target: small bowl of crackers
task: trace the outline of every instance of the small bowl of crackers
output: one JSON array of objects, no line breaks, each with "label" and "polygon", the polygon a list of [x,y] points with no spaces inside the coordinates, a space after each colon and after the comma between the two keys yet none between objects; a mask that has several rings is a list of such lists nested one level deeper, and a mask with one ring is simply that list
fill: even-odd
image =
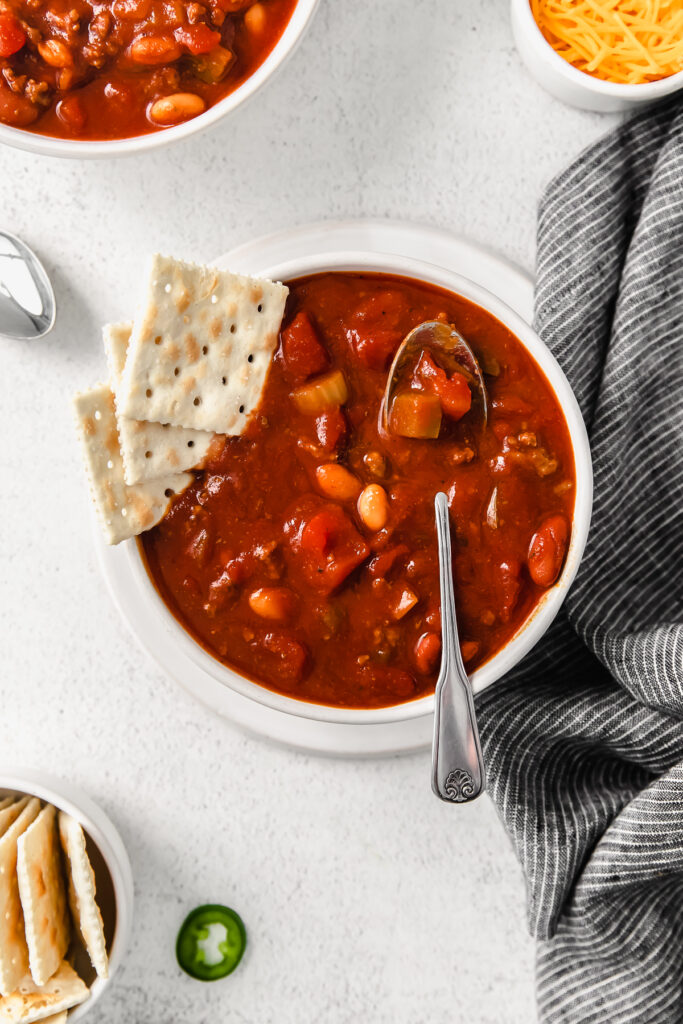
[{"label": "small bowl of crackers", "polygon": [[73,785],[40,773],[0,769],[0,1022],[71,1024],[83,1018],[100,998],[121,961],[130,936],[132,920],[133,884],[130,864],[120,836],[102,810]]}]

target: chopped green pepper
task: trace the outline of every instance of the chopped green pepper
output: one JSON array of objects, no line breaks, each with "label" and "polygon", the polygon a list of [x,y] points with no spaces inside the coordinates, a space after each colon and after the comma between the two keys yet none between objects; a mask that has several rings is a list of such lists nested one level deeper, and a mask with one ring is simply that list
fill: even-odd
[{"label": "chopped green pepper", "polygon": [[176,946],[176,957],[181,968],[192,977],[204,981],[213,981],[227,976],[237,967],[243,955],[247,940],[245,927],[238,914],[226,906],[215,904],[207,904],[196,908],[187,916],[179,931]]}]

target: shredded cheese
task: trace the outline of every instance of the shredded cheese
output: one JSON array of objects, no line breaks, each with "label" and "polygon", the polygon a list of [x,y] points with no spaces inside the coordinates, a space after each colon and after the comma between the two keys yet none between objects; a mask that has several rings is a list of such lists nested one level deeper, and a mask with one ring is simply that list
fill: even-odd
[{"label": "shredded cheese", "polygon": [[625,84],[642,84],[667,77],[683,70],[683,0],[530,0],[533,15],[547,41],[566,60],[580,70],[604,80]]}]

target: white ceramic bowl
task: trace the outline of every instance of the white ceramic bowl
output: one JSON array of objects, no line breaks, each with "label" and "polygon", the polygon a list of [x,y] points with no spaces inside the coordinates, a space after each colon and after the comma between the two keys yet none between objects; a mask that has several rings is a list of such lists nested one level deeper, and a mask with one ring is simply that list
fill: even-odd
[{"label": "white ceramic bowl", "polygon": [[561,57],[545,39],[533,16],[529,0],[511,0],[511,13],[513,34],[517,48],[526,67],[539,84],[551,94],[567,104],[583,109],[601,112],[621,112],[638,108],[654,102],[683,88],[683,71],[655,82],[633,85],[615,83],[601,80],[579,70]]},{"label": "white ceramic bowl", "polygon": [[[264,267],[260,276],[286,281],[308,274],[326,271],[364,271],[400,275],[428,282],[465,297],[492,313],[514,333],[544,372],[560,403],[569,429],[576,467],[576,500],[571,540],[563,571],[557,583],[542,596],[537,606],[515,635],[499,653],[473,673],[472,682],[475,692],[487,687],[519,662],[541,637],[557,614],[580,563],[589,530],[592,501],[592,469],[589,443],[580,410],[566,378],[551,353],[529,325],[502,301],[478,285],[455,273],[414,259],[387,254],[333,253],[302,258],[272,267]],[[433,712],[434,695],[389,707],[365,710],[330,707],[297,700],[269,690],[243,677],[208,654],[179,624],[161,599],[149,577],[135,541],[128,541],[127,552],[131,573],[144,601],[153,607],[167,643],[184,653],[205,676],[219,682],[251,700],[277,711],[326,723],[356,725],[388,723],[420,717]]]},{"label": "white ceramic bowl", "polygon": [[245,82],[230,94],[200,115],[181,124],[148,134],[116,140],[96,141],[60,139],[0,124],[0,142],[24,150],[48,156],[85,159],[106,158],[138,154],[169,145],[208,128],[224,118],[256,93],[283,65],[301,40],[318,4],[318,0],[298,0],[291,18],[278,42],[266,59]]},{"label": "white ceramic bowl", "polygon": [[109,977],[105,979],[96,978],[91,984],[89,998],[70,1012],[68,1016],[69,1024],[74,1024],[88,1014],[103,994],[121,963],[130,939],[132,922],[134,891],[131,867],[123,842],[111,821],[89,797],[74,785],[42,772],[0,766],[0,797],[16,793],[35,796],[65,811],[78,821],[99,850],[111,880],[116,908],[116,922],[109,954]]}]

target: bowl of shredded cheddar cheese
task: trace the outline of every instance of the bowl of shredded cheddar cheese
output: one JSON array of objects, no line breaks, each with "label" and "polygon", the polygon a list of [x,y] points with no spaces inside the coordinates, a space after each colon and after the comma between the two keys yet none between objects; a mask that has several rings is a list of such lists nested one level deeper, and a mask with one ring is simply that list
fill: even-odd
[{"label": "bowl of shredded cheddar cheese", "polygon": [[622,111],[655,101],[683,88],[683,0],[511,0],[512,26],[518,50],[529,71],[546,90],[563,101],[581,108],[600,111]]}]

